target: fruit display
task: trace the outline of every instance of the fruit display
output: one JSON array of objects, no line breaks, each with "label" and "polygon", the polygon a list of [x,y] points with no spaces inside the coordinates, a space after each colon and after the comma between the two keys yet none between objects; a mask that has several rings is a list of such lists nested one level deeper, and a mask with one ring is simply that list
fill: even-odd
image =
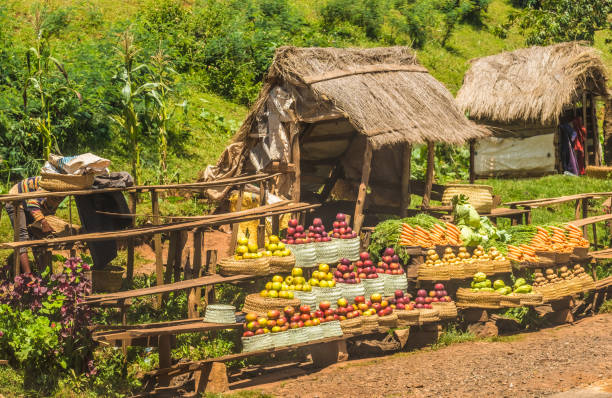
[{"label": "fruit display", "polygon": [[417,296],[414,301],[414,308],[419,309],[431,309],[433,308],[432,304],[439,302],[452,302],[452,299],[448,295],[443,284],[438,283],[434,286],[434,290],[430,290],[428,293],[425,289],[419,289],[417,292]]},{"label": "fruit display", "polygon": [[263,252],[258,252],[259,249],[256,243],[249,243],[248,238],[242,237],[237,240],[237,246],[235,252],[234,258],[237,260],[250,259],[260,258],[264,255]]},{"label": "fruit display", "polygon": [[384,271],[382,273],[390,275],[400,275],[404,274],[404,271],[399,261],[400,261],[399,256],[395,252],[394,248],[386,248],[381,259],[377,264],[377,273],[380,269]]},{"label": "fruit display", "polygon": [[[260,292],[260,297],[271,298],[276,298],[293,299],[295,294],[290,290],[297,290],[295,285],[296,279],[291,275],[284,278],[279,275],[274,275],[272,280],[266,283],[265,289]],[[299,284],[303,287],[305,285]]]},{"label": "fruit display", "polygon": [[[286,331],[290,328],[289,319],[286,314],[276,310],[271,310],[264,316],[260,316],[255,313],[248,313],[245,318],[246,322],[244,326],[245,331],[243,333],[242,337],[251,337],[255,335],[270,333],[277,333]],[[292,306],[287,308],[293,308]]]},{"label": "fruit display", "polygon": [[393,297],[389,298],[390,305],[393,309],[402,310],[414,310],[416,303],[411,300],[410,296],[405,295],[404,291],[400,290],[396,290]]},{"label": "fruit display", "polygon": [[282,243],[289,244],[305,244],[315,242],[314,238],[310,238],[303,225],[299,225],[297,219],[292,219],[288,221],[288,227],[286,231],[286,238],[282,240]]},{"label": "fruit display", "polygon": [[295,267],[292,270],[290,275],[284,278],[283,283],[288,286],[289,290],[294,291],[299,291],[310,292],[312,289],[312,287],[306,280],[303,276],[303,269]]},{"label": "fruit display", "polygon": [[320,218],[314,218],[312,225],[308,229],[307,238],[314,240],[314,242],[328,242],[332,239],[325,230],[325,226]]},{"label": "fruit display", "polygon": [[493,289],[491,280],[487,278],[486,274],[482,272],[477,272],[479,273],[474,274],[473,279],[470,286],[472,291],[475,292],[481,291],[486,292],[494,292],[495,290]]},{"label": "fruit display", "polygon": [[357,237],[357,234],[353,231],[351,227],[349,227],[346,221],[346,215],[342,213],[338,213],[335,220],[332,225],[334,229],[329,233],[333,238],[340,239],[352,239]]},{"label": "fruit display", "polygon": [[331,303],[327,301],[322,301],[319,305],[319,309],[318,309],[311,313],[311,319],[318,321],[318,324],[323,323],[330,322],[336,320],[340,320],[340,316],[337,311],[331,308]]},{"label": "fruit display", "polygon": [[361,282],[361,278],[357,275],[359,274],[355,271],[355,265],[349,260],[345,258],[342,258],[333,274],[334,278],[337,283],[355,284]]},{"label": "fruit display", "polygon": [[524,278],[517,278],[513,286],[513,290],[512,293],[526,294],[531,293],[533,289],[531,285],[527,284],[527,283]]},{"label": "fruit display", "polygon": [[580,276],[585,272],[584,268],[581,265],[577,264],[571,269],[566,266],[563,266],[558,269],[558,272],[551,268],[546,268],[543,274],[542,269],[536,269],[534,273],[534,287],[541,287],[553,283],[564,281],[568,281]]},{"label": "fruit display", "polygon": [[378,272],[383,273],[386,271],[382,268],[376,268],[373,263],[368,252],[363,252],[359,254],[360,259],[354,263],[357,268],[357,276],[361,279],[373,279],[378,278]]},{"label": "fruit display", "polygon": [[278,236],[274,235],[270,235],[268,239],[268,243],[265,244],[265,250],[262,255],[267,256],[286,257],[291,255],[291,251],[287,248],[286,248],[284,243],[279,240]]},{"label": "fruit display", "polygon": [[308,284],[314,287],[327,288],[331,288],[336,286],[336,282],[334,279],[334,273],[330,272],[330,268],[328,264],[319,264],[318,269],[312,272],[312,277],[308,280]]}]

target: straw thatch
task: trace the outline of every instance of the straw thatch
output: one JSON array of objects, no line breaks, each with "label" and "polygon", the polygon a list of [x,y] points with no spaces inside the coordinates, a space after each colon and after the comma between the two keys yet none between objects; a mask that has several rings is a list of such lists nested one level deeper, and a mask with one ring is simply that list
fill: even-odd
[{"label": "straw thatch", "polygon": [[334,111],[343,114],[360,134],[367,136],[375,148],[385,145],[404,142],[417,144],[429,141],[459,144],[469,139],[484,137],[490,134],[488,130],[467,120],[456,104],[450,92],[421,66],[417,62],[414,52],[409,47],[398,47],[359,49],[282,47],[277,50],[258,100],[234,140],[241,141],[257,129],[257,119],[264,110],[271,89],[276,86],[289,87],[308,90],[309,108],[318,107],[324,112]]},{"label": "straw thatch", "polygon": [[542,47],[536,46],[472,60],[471,67],[464,77],[464,83],[457,96],[457,101],[461,109],[469,113],[470,118],[486,121],[505,123],[520,121],[538,123],[542,125],[555,125],[564,108],[582,100],[584,90],[595,95],[606,96],[606,74],[605,67],[597,51],[579,42],[571,42]]}]

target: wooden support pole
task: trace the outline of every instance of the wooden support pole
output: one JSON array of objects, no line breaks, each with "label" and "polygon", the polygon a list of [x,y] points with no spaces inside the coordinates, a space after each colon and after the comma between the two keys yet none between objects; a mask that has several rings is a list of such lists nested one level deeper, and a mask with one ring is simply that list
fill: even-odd
[{"label": "wooden support pole", "polygon": [[300,201],[301,193],[301,168],[300,161],[301,157],[300,150],[300,144],[299,133],[295,133],[292,137],[292,143],[291,147],[292,151],[292,162],[295,168],[293,184],[292,193],[291,197],[296,203]]},{"label": "wooden support pole", "polygon": [[[232,223],[231,226],[232,232],[228,256],[232,256],[236,248],[238,231],[239,229],[239,223]],[[239,192],[236,205],[236,212],[242,211],[242,206],[244,191],[244,185],[239,185]]]},{"label": "wooden support pole", "polygon": [[475,180],[475,140],[473,139],[469,141],[470,160],[469,161],[469,180],[470,184],[474,184]]},{"label": "wooden support pole", "polygon": [[[17,242],[20,240],[20,236],[21,220],[19,216],[20,208],[22,204],[21,200],[13,202],[14,216],[14,221],[13,225],[14,229],[14,241]],[[13,272],[15,277],[20,274],[20,249],[18,248],[14,250],[13,256],[14,254]]]},{"label": "wooden support pole", "polygon": [[[203,234],[202,229],[197,229],[193,234],[193,269],[192,278],[198,278],[200,277],[202,262]],[[201,288],[194,288],[189,291],[188,308],[188,314],[189,318],[195,318],[199,317],[200,295]]]},{"label": "wooden support pole", "polygon": [[273,216],[272,217],[272,234],[278,235],[280,232],[280,217],[279,215],[275,215]]},{"label": "wooden support pole", "polygon": [[[126,277],[129,285],[131,285],[133,279],[134,269],[134,252],[135,238],[128,238],[127,263],[127,270]],[[130,214],[136,214],[137,196],[137,192],[130,192]],[[134,227],[136,222],[135,215],[132,219],[132,227]]]},{"label": "wooden support pole", "polygon": [[[216,274],[217,258],[217,250],[206,250],[206,262],[207,272],[210,276]],[[214,303],[215,299],[215,294],[214,285],[207,285],[205,288],[205,303],[203,311],[208,304]]]},{"label": "wooden support pole", "polygon": [[425,179],[425,187],[422,204],[421,208],[425,209],[429,207],[431,195],[434,176],[435,147],[434,142],[428,141],[427,146],[427,166]]},{"label": "wooden support pole", "polygon": [[[159,363],[159,368],[163,369],[171,366],[171,348],[170,335],[162,335],[158,337]],[[170,377],[167,375],[160,375],[158,379],[158,385],[163,387],[170,385]]]},{"label": "wooden support pole", "polygon": [[[582,206],[582,218],[588,218],[588,198],[583,198],[582,200],[581,198]],[[583,228],[583,233],[586,239],[588,240],[587,227],[587,225],[584,225]]]},{"label": "wooden support pole", "polygon": [[174,282],[180,281],[180,274],[183,267],[183,263],[182,258],[184,249],[187,243],[188,235],[187,231],[177,231],[178,237],[178,245],[176,249],[174,265],[173,270]]},{"label": "wooden support pole", "polygon": [[585,167],[589,165],[589,147],[588,140],[589,132],[587,128],[587,96],[586,91],[583,91],[582,98],[582,121],[586,131],[585,144]]},{"label": "wooden support pole", "polygon": [[372,154],[372,148],[371,143],[367,141],[364,151],[362,169],[361,184],[360,182],[354,216],[353,229],[355,233],[359,234],[364,220],[364,212],[365,202],[369,180],[370,178]]},{"label": "wooden support pole", "polygon": [[401,203],[400,216],[403,218],[407,216],[407,210],[411,203],[411,189],[410,185],[411,165],[411,158],[412,148],[411,144],[406,143],[404,146],[404,150],[403,154],[402,163],[401,190]]},{"label": "wooden support pole", "polygon": [[[154,234],[154,243],[156,271],[156,281],[158,286],[164,285],[164,268],[162,250],[162,239],[161,234]],[[155,190],[151,190],[151,194],[152,212],[153,218],[152,220],[153,224],[158,225],[160,224],[159,202],[158,192]],[[157,299],[157,308],[161,308],[162,300],[162,295],[160,294]]]},{"label": "wooden support pole", "polygon": [[596,107],[597,107],[595,96],[590,93],[591,115],[590,114],[592,126],[594,141],[594,149],[595,155],[594,162],[595,166],[601,166],[602,162],[602,153],[601,144],[599,138],[597,116],[597,111]]},{"label": "wooden support pole", "polygon": [[[257,233],[257,243],[259,248],[263,248],[265,244],[265,236],[266,218],[262,216],[259,220],[259,223]],[[266,191],[265,186],[263,180],[260,184],[259,204],[260,206],[265,205],[266,197]]]},{"label": "wooden support pole", "polygon": [[581,205],[580,207],[581,201],[582,200],[578,199],[575,202],[575,220],[581,219],[580,218],[580,211]]}]

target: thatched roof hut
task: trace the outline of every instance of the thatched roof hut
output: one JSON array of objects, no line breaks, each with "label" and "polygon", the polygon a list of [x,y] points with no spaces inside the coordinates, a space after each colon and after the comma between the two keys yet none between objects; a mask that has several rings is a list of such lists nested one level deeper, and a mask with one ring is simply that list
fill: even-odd
[{"label": "thatched roof hut", "polygon": [[[277,50],[257,100],[235,138],[217,166],[208,168],[204,177],[208,179],[248,170],[263,170],[273,162],[293,164],[295,168],[295,179],[278,183],[277,192],[282,195],[288,194],[291,187],[293,199],[299,198],[301,191],[313,193],[322,190],[327,196],[338,180],[343,180],[355,196],[359,186],[365,195],[366,185],[384,185],[396,203],[404,169],[409,168],[410,145],[437,142],[460,144],[472,139],[488,136],[490,131],[467,120],[449,91],[417,62],[414,52],[408,47],[358,49],[281,47]],[[404,178],[404,192],[408,183]]]},{"label": "thatched roof hut", "polygon": [[[597,51],[581,42],[570,42],[543,47],[536,46],[471,60],[471,66],[464,78],[464,83],[457,95],[457,102],[462,110],[472,119],[491,128],[495,136],[529,137],[554,134],[558,129],[559,124],[569,117],[579,115],[590,130],[588,135],[593,136],[593,121],[592,117],[594,98],[607,95],[606,80],[606,69]],[[597,139],[591,149],[595,150],[592,161],[597,159]],[[546,157],[552,158],[549,149]],[[534,147],[532,142],[525,147]]]}]

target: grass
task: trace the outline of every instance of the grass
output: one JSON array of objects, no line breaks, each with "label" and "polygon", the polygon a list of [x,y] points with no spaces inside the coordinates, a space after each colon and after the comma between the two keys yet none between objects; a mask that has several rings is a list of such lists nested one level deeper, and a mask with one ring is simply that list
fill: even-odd
[{"label": "grass", "polygon": [[458,329],[455,324],[451,324],[443,331],[438,340],[433,346],[432,344],[432,349],[435,350],[448,346],[452,344],[474,341],[478,339],[473,333],[466,331],[462,331]]},{"label": "grass", "polygon": [[203,397],[210,398],[271,398],[274,396],[257,391],[239,391],[241,392],[225,394],[206,393]]},{"label": "grass", "polygon": [[598,313],[602,314],[603,313],[612,313],[612,299],[609,299],[602,303],[602,304],[599,309]]}]

